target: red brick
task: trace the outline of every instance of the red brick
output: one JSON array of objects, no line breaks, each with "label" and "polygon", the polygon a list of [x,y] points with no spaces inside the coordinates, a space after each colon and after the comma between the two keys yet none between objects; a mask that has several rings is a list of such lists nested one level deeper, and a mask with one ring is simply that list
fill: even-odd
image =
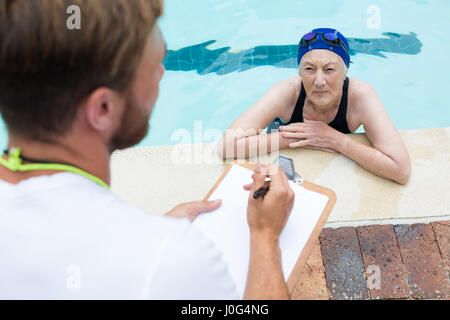
[{"label": "red brick", "polygon": [[326,282],[319,241],[317,241],[308,260],[301,271],[296,276],[296,278],[293,284],[293,288],[290,288],[291,298],[295,300],[328,300],[328,292]]},{"label": "red brick", "polygon": [[431,224],[434,231],[435,235],[440,251],[441,256],[444,262],[447,266],[449,269],[450,265],[450,221],[441,221],[432,223]]},{"label": "red brick", "polygon": [[431,226],[427,224],[416,224],[412,225],[396,225],[394,228],[397,238],[403,262],[407,272],[409,285],[411,289],[412,297],[416,299],[432,299],[448,297],[450,294],[450,283],[445,269],[445,265],[442,260],[436,240]]},{"label": "red brick", "polygon": [[326,276],[327,285],[330,299],[370,299],[369,291],[366,286],[366,281],[364,275],[364,265],[359,247],[358,239],[356,233],[356,229],[352,227],[342,227],[344,228],[333,229],[327,228],[323,230],[320,236],[320,240],[323,260]]},{"label": "red brick", "polygon": [[366,271],[367,283],[370,293],[372,299],[397,299],[410,297],[410,290],[407,281],[407,275],[403,265],[394,229],[392,225],[370,225],[356,228],[361,251]]}]

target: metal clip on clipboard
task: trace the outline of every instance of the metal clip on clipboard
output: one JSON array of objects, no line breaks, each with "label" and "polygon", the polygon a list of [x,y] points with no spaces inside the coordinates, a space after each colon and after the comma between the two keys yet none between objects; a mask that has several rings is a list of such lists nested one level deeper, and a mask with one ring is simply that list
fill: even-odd
[{"label": "metal clip on clipboard", "polygon": [[288,179],[299,185],[303,183],[303,179],[299,174],[295,172],[293,159],[289,157],[283,155],[279,155],[274,161],[273,164],[277,164],[285,173]]}]

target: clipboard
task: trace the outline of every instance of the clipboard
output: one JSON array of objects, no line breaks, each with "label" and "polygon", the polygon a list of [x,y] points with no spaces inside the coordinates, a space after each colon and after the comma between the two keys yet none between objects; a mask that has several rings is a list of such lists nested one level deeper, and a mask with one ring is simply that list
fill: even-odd
[{"label": "clipboard", "polygon": [[[305,180],[300,186],[310,191],[326,196],[328,200],[315,226],[301,252],[287,280],[288,288],[292,288],[295,284],[296,278],[294,276],[300,272],[307,261],[315,244],[336,202],[336,193],[330,189],[324,187]],[[234,164],[253,171],[257,165],[248,163],[238,163],[234,163],[229,165],[205,197],[204,200],[208,200],[228,174],[233,166]]]}]

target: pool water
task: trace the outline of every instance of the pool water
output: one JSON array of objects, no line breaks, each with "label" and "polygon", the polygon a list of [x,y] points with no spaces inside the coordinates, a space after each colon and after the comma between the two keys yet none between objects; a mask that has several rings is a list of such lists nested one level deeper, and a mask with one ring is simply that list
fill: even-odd
[{"label": "pool water", "polygon": [[[297,73],[296,56],[296,47],[301,35],[317,27],[329,27],[336,28],[349,38],[352,63],[348,75],[370,83],[375,87],[396,127],[400,130],[445,127],[450,126],[449,100],[446,95],[449,90],[450,65],[447,60],[450,55],[450,18],[450,0],[380,0],[376,1],[296,0],[265,1],[251,0],[203,0],[189,1],[165,0],[165,13],[159,22],[170,53],[164,63],[167,71],[160,85],[160,95],[150,121],[150,133],[138,146],[168,145],[182,143],[213,142],[220,138],[220,134],[241,114],[252,105],[275,83],[291,77]],[[2,146],[6,145],[7,138],[5,130],[0,120],[0,142]],[[363,132],[362,126],[357,132]]]}]

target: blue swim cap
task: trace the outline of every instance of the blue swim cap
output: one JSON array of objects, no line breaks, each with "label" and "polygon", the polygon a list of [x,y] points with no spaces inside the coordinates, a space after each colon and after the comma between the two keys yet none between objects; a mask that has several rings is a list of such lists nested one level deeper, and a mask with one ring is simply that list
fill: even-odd
[{"label": "blue swim cap", "polygon": [[[309,33],[305,34],[300,41],[299,45],[297,61],[299,66],[302,57],[308,52],[315,49],[324,49],[329,50],[339,55],[343,60],[348,69],[350,62],[350,50],[349,45],[347,40],[341,33],[334,29],[328,28],[318,28],[313,30]],[[314,34],[315,36],[313,40],[309,41],[312,35],[310,34]],[[306,36],[307,41],[302,41]],[[332,39],[334,42],[327,39],[327,37]]]}]

